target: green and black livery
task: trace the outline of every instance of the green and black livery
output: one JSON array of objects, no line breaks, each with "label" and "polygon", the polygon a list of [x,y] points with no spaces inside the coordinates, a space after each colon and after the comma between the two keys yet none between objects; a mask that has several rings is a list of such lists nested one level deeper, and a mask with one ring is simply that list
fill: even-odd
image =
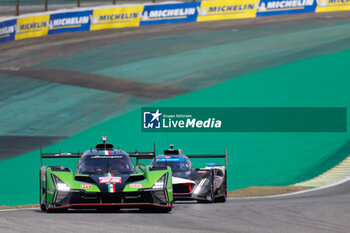
[{"label": "green and black livery", "polygon": [[[130,157],[136,157],[137,160],[139,156],[153,158],[156,152],[145,152],[141,153],[137,152],[129,153],[119,149],[114,149],[114,145],[105,143],[106,138],[101,144],[97,144],[96,149],[91,149],[82,153],[41,153],[40,186],[40,203],[42,211],[65,211],[71,208],[78,208],[101,209],[112,208],[116,209],[125,208],[138,208],[142,210],[162,212],[170,212],[173,207],[172,172],[170,167],[146,166],[139,164],[134,166]],[[42,166],[42,160],[48,158],[80,158],[75,173],[71,169],[60,166]]]}]

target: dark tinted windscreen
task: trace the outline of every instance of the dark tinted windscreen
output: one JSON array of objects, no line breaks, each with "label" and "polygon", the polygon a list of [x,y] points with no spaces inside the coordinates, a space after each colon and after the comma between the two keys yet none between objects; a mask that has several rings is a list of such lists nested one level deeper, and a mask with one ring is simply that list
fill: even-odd
[{"label": "dark tinted windscreen", "polygon": [[[167,166],[171,167],[172,171],[175,172],[183,172],[190,171],[192,166],[190,160],[186,158],[157,158],[156,161],[157,165],[160,166]],[[154,161],[152,161],[152,164],[154,164]]]},{"label": "dark tinted windscreen", "polygon": [[104,174],[110,172],[110,173],[121,174],[129,174],[134,173],[134,167],[132,163],[132,162],[128,156],[118,155],[111,155],[105,156],[101,155],[97,155],[95,156],[91,156],[83,157],[79,163],[78,166],[77,173],[80,174]]}]

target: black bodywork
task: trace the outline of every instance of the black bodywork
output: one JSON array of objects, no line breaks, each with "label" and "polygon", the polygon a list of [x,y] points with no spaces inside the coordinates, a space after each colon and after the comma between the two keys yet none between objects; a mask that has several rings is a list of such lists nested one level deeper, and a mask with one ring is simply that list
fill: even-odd
[{"label": "black bodywork", "polygon": [[152,164],[157,164],[157,166],[169,166],[172,168],[173,190],[174,201],[185,200],[196,200],[199,202],[225,202],[227,195],[227,179],[226,166],[222,166],[213,164],[210,164],[204,168],[194,169],[190,160],[190,158],[225,158],[225,165],[227,162],[227,152],[225,149],[225,154],[221,155],[184,155],[181,150],[169,149],[171,150],[165,150],[163,155],[156,155],[156,162],[152,161]]}]

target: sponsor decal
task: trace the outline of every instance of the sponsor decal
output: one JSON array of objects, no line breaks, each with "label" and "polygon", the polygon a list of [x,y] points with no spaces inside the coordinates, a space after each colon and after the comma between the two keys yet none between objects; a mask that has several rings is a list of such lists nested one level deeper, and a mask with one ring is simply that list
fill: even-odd
[{"label": "sponsor decal", "polygon": [[88,31],[90,28],[90,20],[92,16],[93,12],[92,10],[88,11],[74,12],[52,14],[50,15],[49,26],[48,24],[49,29],[48,34],[52,34],[59,33],[77,31]]},{"label": "sponsor decal", "polygon": [[82,184],[81,187],[83,189],[87,189],[93,187],[89,184]]},{"label": "sponsor decal", "polygon": [[216,189],[220,186],[218,185],[222,183],[221,182],[222,178],[220,177],[215,177],[214,185],[214,189]]},{"label": "sponsor decal", "polygon": [[129,187],[132,188],[142,188],[142,184],[130,184]]},{"label": "sponsor decal", "polygon": [[36,37],[45,36],[48,34],[48,26],[50,15],[41,15],[39,16],[34,16],[19,18],[17,19],[16,28],[15,40],[20,40],[20,39]]},{"label": "sponsor decal", "polygon": [[158,158],[157,157],[156,162],[183,162],[186,160],[183,158]]},{"label": "sponsor decal", "polygon": [[195,22],[197,18],[197,8],[199,8],[200,4],[199,2],[194,2],[192,3],[169,4],[159,5],[146,5],[141,15],[141,21],[140,26],[144,25],[161,24],[170,23],[191,22]]},{"label": "sponsor decal", "polygon": [[317,6],[316,11],[317,13],[321,12],[340,11],[350,10],[350,0],[316,0],[317,2]]},{"label": "sponsor decal", "polygon": [[108,185],[108,192],[113,193],[115,192],[115,184],[112,184],[112,183]]},{"label": "sponsor decal", "polygon": [[248,18],[252,18],[256,17],[256,0],[234,0],[236,1],[228,0],[216,0],[212,1],[202,1],[200,7],[198,7],[198,17],[197,21],[202,21],[223,20],[227,19]]},{"label": "sponsor decal", "polygon": [[107,150],[100,152],[104,155],[112,155],[112,151],[108,150]]},{"label": "sponsor decal", "polygon": [[308,13],[315,12],[315,11],[317,4],[316,0],[260,0],[260,3],[256,3],[257,13],[257,17],[264,16],[276,15],[285,14],[304,13]]},{"label": "sponsor decal", "polygon": [[121,159],[124,157],[122,156],[111,156],[101,155],[98,155],[90,157],[93,159],[106,159],[106,158],[110,159],[114,158]]},{"label": "sponsor decal", "polygon": [[14,20],[10,20],[2,22],[0,22],[0,42],[2,42],[14,40],[15,36],[16,21],[18,21],[15,18]]},{"label": "sponsor decal", "polygon": [[96,30],[112,28],[135,27],[139,26],[140,22],[140,15],[143,10],[143,6],[136,6],[134,7],[124,7],[116,8],[102,9],[98,9],[94,10],[90,20],[91,21],[90,30]]},{"label": "sponsor decal", "polygon": [[104,183],[107,184],[108,192],[113,193],[116,191],[116,187],[115,184],[118,183],[122,183],[122,181],[121,177],[115,177],[109,172],[106,177],[99,177],[99,181],[100,183]]},{"label": "sponsor decal", "polygon": [[122,181],[121,177],[99,177],[99,183],[122,183]]}]

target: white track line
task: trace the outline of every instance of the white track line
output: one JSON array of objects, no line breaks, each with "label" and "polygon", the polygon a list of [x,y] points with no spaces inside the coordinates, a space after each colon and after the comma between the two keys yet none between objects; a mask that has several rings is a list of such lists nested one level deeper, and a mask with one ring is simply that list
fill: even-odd
[{"label": "white track line", "polygon": [[316,188],[311,188],[313,189],[299,191],[290,193],[274,195],[267,196],[249,197],[227,198],[231,200],[246,199],[258,199],[269,198],[273,198],[280,197],[297,195],[305,193],[312,192],[329,188],[339,185],[340,185],[346,182],[350,181],[350,176],[346,178],[335,183],[320,187]]}]

